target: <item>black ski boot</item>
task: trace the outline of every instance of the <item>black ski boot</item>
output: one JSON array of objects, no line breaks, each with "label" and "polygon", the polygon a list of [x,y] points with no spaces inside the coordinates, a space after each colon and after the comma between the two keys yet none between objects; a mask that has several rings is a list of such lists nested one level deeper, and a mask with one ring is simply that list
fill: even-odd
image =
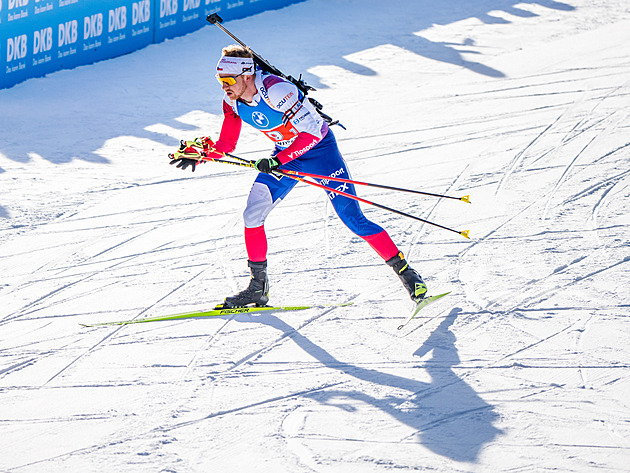
[{"label": "black ski boot", "polygon": [[401,252],[393,258],[389,259],[386,263],[393,268],[401,280],[405,288],[414,302],[419,302],[424,298],[427,292],[427,287],[419,274],[413,269],[409,265]]},{"label": "black ski boot", "polygon": [[220,308],[226,308],[243,307],[254,304],[258,307],[266,305],[269,299],[269,283],[266,270],[268,261],[258,262],[247,261],[251,271],[251,279],[248,287],[244,290],[233,296],[226,297],[224,302]]}]

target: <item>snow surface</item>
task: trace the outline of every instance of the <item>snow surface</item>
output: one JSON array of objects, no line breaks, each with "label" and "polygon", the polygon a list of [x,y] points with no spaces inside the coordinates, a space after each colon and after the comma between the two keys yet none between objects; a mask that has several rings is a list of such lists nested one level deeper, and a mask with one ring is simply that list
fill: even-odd
[{"label": "snow surface", "polygon": [[[630,471],[630,312],[628,296],[630,163],[630,9],[627,0],[450,1],[400,0],[390,12],[379,0],[309,1],[225,25],[288,75],[303,72],[327,111],[348,127],[334,130],[355,179],[460,196],[470,193],[473,204],[360,187],[363,197],[460,230],[471,229],[471,240],[367,205],[364,212],[387,229],[434,292],[454,291],[400,331],[396,330],[411,304],[392,270],[334,217],[323,191],[300,184],[267,221],[272,304],[354,302],[349,307],[87,329],[78,325],[209,308],[248,282],[240,215],[254,175],[250,170],[206,163],[193,174],[170,167],[166,156],[182,138],[219,134],[221,91],[212,74],[221,47],[232,41],[213,27],[122,57],[28,81],[0,93],[0,466],[3,472],[371,472],[421,470],[447,472]],[[236,153],[247,158],[268,155],[270,142],[246,128]]]}]

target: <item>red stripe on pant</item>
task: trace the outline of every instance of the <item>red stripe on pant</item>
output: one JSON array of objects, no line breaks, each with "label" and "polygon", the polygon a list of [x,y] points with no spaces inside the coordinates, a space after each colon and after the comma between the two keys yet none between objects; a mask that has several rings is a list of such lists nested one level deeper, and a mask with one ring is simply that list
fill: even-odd
[{"label": "red stripe on pant", "polygon": [[397,255],[399,251],[397,247],[392,240],[388,234],[384,229],[383,231],[373,235],[365,236],[361,236],[381,257],[386,261]]},{"label": "red stripe on pant", "polygon": [[249,260],[253,262],[259,262],[266,261],[267,257],[267,240],[264,228],[264,224],[260,227],[250,228],[245,227],[244,235],[246,248]]},{"label": "red stripe on pant", "polygon": [[[264,228],[264,224],[263,226],[252,228],[245,228],[244,232],[246,248],[249,260],[253,262],[259,262],[266,261],[268,248],[266,234]],[[399,251],[397,247],[391,239],[387,232],[383,231],[376,234],[362,237],[376,252],[382,259],[386,261],[397,255]]]}]

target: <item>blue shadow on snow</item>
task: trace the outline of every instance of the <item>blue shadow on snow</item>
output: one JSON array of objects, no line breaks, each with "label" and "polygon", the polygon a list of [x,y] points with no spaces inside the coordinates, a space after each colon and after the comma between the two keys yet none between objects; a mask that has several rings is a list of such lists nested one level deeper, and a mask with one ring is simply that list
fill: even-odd
[{"label": "blue shadow on snow", "polygon": [[481,450],[503,432],[492,425],[499,419],[493,407],[485,401],[452,369],[460,362],[455,344],[456,338],[449,329],[462,309],[454,308],[416,351],[414,355],[421,357],[432,352],[432,358],[416,369],[426,371],[431,377],[432,382],[424,382],[357,366],[337,360],[329,353],[277,317],[269,315],[253,318],[258,322],[276,328],[324,366],[365,382],[408,392],[408,395],[389,395],[384,398],[377,398],[357,390],[326,390],[306,395],[323,404],[332,405],[351,412],[358,403],[368,404],[384,412],[397,421],[410,427],[416,432],[408,438],[415,437],[419,443],[439,455],[460,462],[475,462]]}]

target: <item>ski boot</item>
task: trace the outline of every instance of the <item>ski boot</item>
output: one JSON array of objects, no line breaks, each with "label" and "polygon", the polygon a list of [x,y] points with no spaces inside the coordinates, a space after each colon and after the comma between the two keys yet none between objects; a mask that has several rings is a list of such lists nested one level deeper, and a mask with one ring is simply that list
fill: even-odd
[{"label": "ski boot", "polygon": [[251,277],[249,285],[246,289],[233,296],[226,297],[224,303],[216,307],[219,308],[228,308],[243,307],[254,304],[257,307],[265,306],[269,299],[269,283],[266,270],[267,266],[267,261],[259,262],[248,261],[248,265],[251,271]]},{"label": "ski boot", "polygon": [[425,296],[427,292],[427,287],[419,274],[409,266],[401,251],[398,255],[386,261],[387,264],[392,267],[401,280],[405,288],[414,302],[420,302]]}]

